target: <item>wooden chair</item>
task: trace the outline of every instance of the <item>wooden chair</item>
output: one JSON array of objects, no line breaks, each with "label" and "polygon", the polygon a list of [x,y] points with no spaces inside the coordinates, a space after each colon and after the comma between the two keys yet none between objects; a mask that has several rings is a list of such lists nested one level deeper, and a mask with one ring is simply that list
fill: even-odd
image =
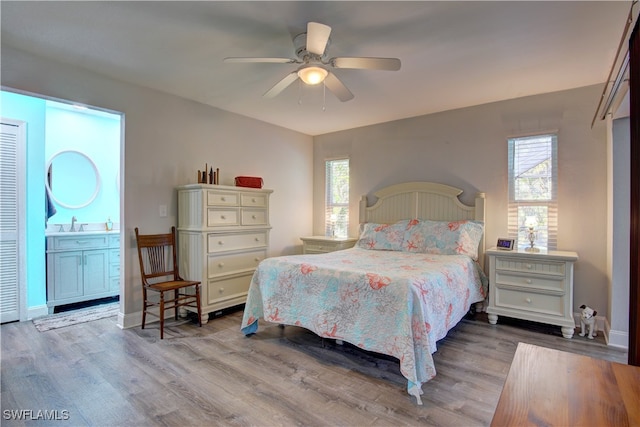
[{"label": "wooden chair", "polygon": [[[201,282],[182,279],[179,274],[176,251],[176,230],[174,226],[169,234],[141,235],[136,226],[135,231],[138,250],[143,291],[144,306],[142,316],[142,329],[144,329],[147,314],[159,317],[160,323],[160,338],[163,339],[164,317],[165,310],[174,309],[175,320],[178,318],[178,308],[187,306],[197,308],[198,324],[202,327],[201,316],[200,293]],[[155,294],[159,296],[159,301],[151,300],[148,294]],[[147,310],[151,307],[159,307],[159,314]]]}]

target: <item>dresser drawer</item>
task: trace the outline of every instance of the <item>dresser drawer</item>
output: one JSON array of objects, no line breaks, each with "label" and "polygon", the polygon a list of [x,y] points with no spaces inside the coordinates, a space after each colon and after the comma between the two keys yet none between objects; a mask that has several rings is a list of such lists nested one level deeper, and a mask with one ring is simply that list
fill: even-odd
[{"label": "dresser drawer", "polygon": [[241,212],[241,225],[267,225],[267,213],[266,209],[249,209],[243,208]]},{"label": "dresser drawer", "polygon": [[267,246],[267,231],[259,231],[261,232],[234,234],[219,234],[211,233],[207,235],[207,246],[209,254],[210,253],[239,250],[243,249],[258,248]]},{"label": "dresser drawer", "polygon": [[567,315],[564,311],[565,302],[563,295],[551,295],[533,292],[525,292],[517,290],[500,288],[495,288],[495,307],[521,310],[547,314],[561,317]]},{"label": "dresser drawer", "polygon": [[496,257],[495,266],[496,270],[500,270],[517,271],[527,273],[534,273],[554,275],[565,276],[565,262],[547,261],[538,260],[534,261],[523,259],[503,257]]},{"label": "dresser drawer", "polygon": [[239,195],[236,193],[232,193],[212,190],[206,191],[207,199],[207,206],[239,206]]},{"label": "dresser drawer", "polygon": [[543,291],[547,291],[551,293],[562,293],[566,289],[565,276],[526,275],[498,270],[495,274],[495,284],[498,286],[503,285],[507,285],[516,287],[536,289]]},{"label": "dresser drawer", "polygon": [[238,271],[254,270],[260,262],[266,258],[266,250],[259,250],[246,253],[227,255],[209,255],[208,258],[207,268],[208,278],[240,272]]},{"label": "dresser drawer", "polygon": [[207,211],[207,226],[211,227],[222,226],[228,226],[239,225],[239,213],[238,208],[208,208]]},{"label": "dresser drawer", "polygon": [[62,237],[58,237],[50,238],[49,242],[52,243],[48,249],[61,250],[80,250],[87,249],[104,248],[108,247],[108,235],[103,235],[83,236],[78,232],[78,236]]},{"label": "dresser drawer", "polygon": [[247,296],[252,274],[242,275],[236,277],[217,280],[209,280],[207,284],[207,299],[206,303],[210,305],[219,303],[226,300]]},{"label": "dresser drawer", "polygon": [[241,205],[251,207],[267,207],[268,196],[264,194],[248,194],[244,193],[246,194],[241,194]]}]

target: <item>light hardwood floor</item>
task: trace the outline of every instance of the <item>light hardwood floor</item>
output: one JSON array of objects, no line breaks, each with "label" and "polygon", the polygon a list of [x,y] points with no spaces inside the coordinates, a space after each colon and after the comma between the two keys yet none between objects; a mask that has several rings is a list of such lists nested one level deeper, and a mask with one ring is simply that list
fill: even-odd
[{"label": "light hardwood floor", "polygon": [[[1,383],[2,425],[109,426],[260,426],[283,425],[325,426],[400,425],[489,426],[518,341],[625,363],[627,358],[626,352],[608,348],[600,335],[594,342],[576,335],[570,340],[562,338],[559,329],[501,319],[498,325],[489,325],[483,313],[462,321],[441,341],[434,356],[438,376],[423,386],[423,407],[406,393],[406,382],[393,358],[367,353],[348,345],[341,346],[298,327],[281,327],[261,321],[258,333],[248,339],[239,332],[242,311],[232,311],[198,328],[195,323],[182,321],[165,328],[165,338],[161,342],[157,325],[151,324],[145,329],[120,330],[111,318],[38,333],[31,322],[4,324],[1,328]],[[23,420],[45,415],[46,410],[60,420]],[[22,411],[23,419],[16,421],[8,411]]]}]

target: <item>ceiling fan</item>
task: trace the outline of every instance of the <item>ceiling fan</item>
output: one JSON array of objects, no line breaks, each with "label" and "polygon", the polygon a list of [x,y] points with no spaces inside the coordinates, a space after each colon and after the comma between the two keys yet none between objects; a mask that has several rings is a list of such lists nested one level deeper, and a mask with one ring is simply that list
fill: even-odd
[{"label": "ceiling fan", "polygon": [[266,92],[263,96],[270,98],[275,97],[295,81],[299,79],[305,83],[311,85],[323,83],[342,103],[355,97],[330,69],[335,68],[360,69],[398,71],[401,66],[401,60],[396,58],[360,57],[342,57],[326,58],[326,50],[330,43],[331,27],[320,23],[310,22],[307,25],[307,32],[297,35],[294,39],[296,58],[252,57],[226,57],[223,62],[236,63],[286,63],[301,64],[299,68],[287,75]]}]

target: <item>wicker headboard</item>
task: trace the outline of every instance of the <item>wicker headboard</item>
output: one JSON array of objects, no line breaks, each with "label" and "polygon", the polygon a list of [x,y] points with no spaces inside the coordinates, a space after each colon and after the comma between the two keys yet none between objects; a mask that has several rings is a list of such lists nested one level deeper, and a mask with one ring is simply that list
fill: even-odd
[{"label": "wicker headboard", "polygon": [[[485,193],[478,193],[475,200],[475,206],[469,206],[462,203],[458,197],[463,191],[457,188],[442,184],[429,182],[409,182],[390,186],[379,190],[372,194],[378,199],[372,206],[367,206],[367,196],[362,196],[360,203],[360,223],[372,222],[381,223],[391,223],[404,219],[455,220],[472,220],[485,221]],[[478,253],[480,266],[484,267],[484,255],[485,247],[483,238],[479,245]]]}]

